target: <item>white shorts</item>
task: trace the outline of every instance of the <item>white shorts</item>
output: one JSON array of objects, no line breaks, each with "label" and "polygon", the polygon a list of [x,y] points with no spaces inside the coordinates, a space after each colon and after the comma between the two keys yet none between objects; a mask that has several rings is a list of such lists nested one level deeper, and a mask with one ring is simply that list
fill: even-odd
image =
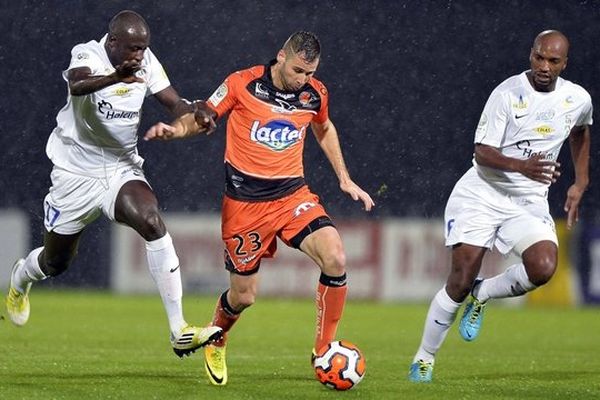
[{"label": "white shorts", "polygon": [[525,249],[540,241],[548,240],[558,244],[554,222],[549,212],[549,208],[546,197],[537,195],[519,196],[510,195],[492,186],[481,178],[475,169],[471,168],[456,184],[448,201],[445,212],[445,230],[446,246],[452,246],[459,243],[464,243],[490,249],[494,246],[503,254],[508,254],[511,250],[520,257]]},{"label": "white shorts", "polygon": [[68,235],[80,232],[89,224],[99,217],[101,212],[114,222],[114,213],[116,198],[122,186],[128,181],[139,180],[148,183],[141,168],[130,165],[117,168],[115,172],[109,179],[88,177],[72,173],[58,167],[54,167],[51,173],[52,185],[44,200],[44,223],[47,231],[53,231],[59,234]]}]

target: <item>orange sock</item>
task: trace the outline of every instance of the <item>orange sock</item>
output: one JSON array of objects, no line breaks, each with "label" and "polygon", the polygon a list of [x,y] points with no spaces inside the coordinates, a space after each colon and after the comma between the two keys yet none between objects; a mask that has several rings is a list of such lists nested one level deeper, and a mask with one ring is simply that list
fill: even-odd
[{"label": "orange sock", "polygon": [[228,302],[227,297],[228,290],[221,295],[217,301],[215,308],[213,319],[210,325],[221,327],[224,333],[222,339],[214,343],[214,345],[219,346],[224,346],[227,338],[227,333],[239,318],[241,313],[235,311]]},{"label": "orange sock", "polygon": [[339,277],[332,277],[322,274],[317,288],[316,299],[317,314],[316,327],[315,351],[317,351],[322,347],[335,339],[337,328],[342,315],[346,297],[347,290],[346,281],[346,275]]}]

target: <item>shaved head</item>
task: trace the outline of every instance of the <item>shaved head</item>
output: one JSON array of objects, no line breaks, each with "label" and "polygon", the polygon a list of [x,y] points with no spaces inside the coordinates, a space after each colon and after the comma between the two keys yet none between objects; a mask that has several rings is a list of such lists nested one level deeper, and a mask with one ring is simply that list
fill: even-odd
[{"label": "shaved head", "polygon": [[105,45],[106,50],[111,63],[115,66],[121,65],[124,61],[130,61],[138,64],[142,62],[144,52],[149,45],[150,41],[150,30],[147,23],[142,16],[135,12],[128,10],[124,10],[115,15],[109,23],[107,39]]},{"label": "shaved head", "polygon": [[569,42],[566,36],[562,33],[556,30],[547,30],[538,34],[535,39],[533,44],[533,48],[537,49],[541,49],[542,47],[562,53],[565,58],[567,57],[569,48]]},{"label": "shaved head", "polygon": [[109,24],[108,34],[118,38],[123,38],[135,36],[144,36],[148,37],[150,35],[150,31],[148,25],[142,16],[135,12],[128,10],[124,10],[115,15],[111,20]]}]

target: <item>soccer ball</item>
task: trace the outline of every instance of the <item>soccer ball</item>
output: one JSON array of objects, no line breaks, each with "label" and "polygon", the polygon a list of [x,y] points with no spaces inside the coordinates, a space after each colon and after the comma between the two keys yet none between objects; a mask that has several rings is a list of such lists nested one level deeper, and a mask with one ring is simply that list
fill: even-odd
[{"label": "soccer ball", "polygon": [[366,362],[362,353],[358,347],[350,342],[345,340],[334,341],[324,346],[318,351],[314,360],[314,367],[317,379],[323,384],[328,387],[337,390],[346,390],[350,389],[359,383],[364,377],[366,366]]}]

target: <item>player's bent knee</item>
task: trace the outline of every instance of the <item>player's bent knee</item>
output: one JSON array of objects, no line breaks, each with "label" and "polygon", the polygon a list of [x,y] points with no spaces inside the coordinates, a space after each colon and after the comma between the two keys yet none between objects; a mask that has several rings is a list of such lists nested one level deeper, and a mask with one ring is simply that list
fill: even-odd
[{"label": "player's bent knee", "polygon": [[555,245],[547,242],[542,242],[527,249],[523,254],[523,262],[530,282],[537,286],[543,285],[549,281],[555,273],[557,266],[557,250]]},{"label": "player's bent knee", "polygon": [[446,283],[446,290],[449,296],[456,302],[462,302],[469,294],[477,274],[477,269],[471,268],[473,267],[461,266],[457,267],[454,263],[452,269]]},{"label": "player's bent knee", "polygon": [[243,288],[242,290],[231,287],[229,291],[229,301],[232,308],[238,312],[240,312],[254,304],[256,299],[256,290],[253,288]]},{"label": "player's bent knee", "polygon": [[254,294],[248,293],[244,293],[242,294],[238,294],[234,299],[232,306],[237,312],[240,312],[247,308],[251,306],[255,303],[256,297]]},{"label": "player's bent knee", "polygon": [[322,269],[324,273],[330,276],[340,276],[345,273],[346,263],[346,257],[345,252],[341,249],[337,249],[337,250],[325,255],[323,258],[323,267]]},{"label": "player's bent knee", "polygon": [[143,217],[143,222],[140,228],[140,233],[145,240],[150,241],[158,239],[162,237],[166,234],[166,229],[161,217],[157,210],[153,210],[146,213]]},{"label": "player's bent knee", "polygon": [[557,266],[555,258],[548,256],[539,259],[533,267],[528,269],[528,275],[530,282],[537,286],[541,286],[547,283],[553,276],[556,270]]},{"label": "player's bent knee", "polygon": [[446,282],[446,291],[451,299],[456,302],[460,303],[460,302],[464,301],[469,294],[473,283],[472,281],[462,280],[458,281],[450,280]]}]

